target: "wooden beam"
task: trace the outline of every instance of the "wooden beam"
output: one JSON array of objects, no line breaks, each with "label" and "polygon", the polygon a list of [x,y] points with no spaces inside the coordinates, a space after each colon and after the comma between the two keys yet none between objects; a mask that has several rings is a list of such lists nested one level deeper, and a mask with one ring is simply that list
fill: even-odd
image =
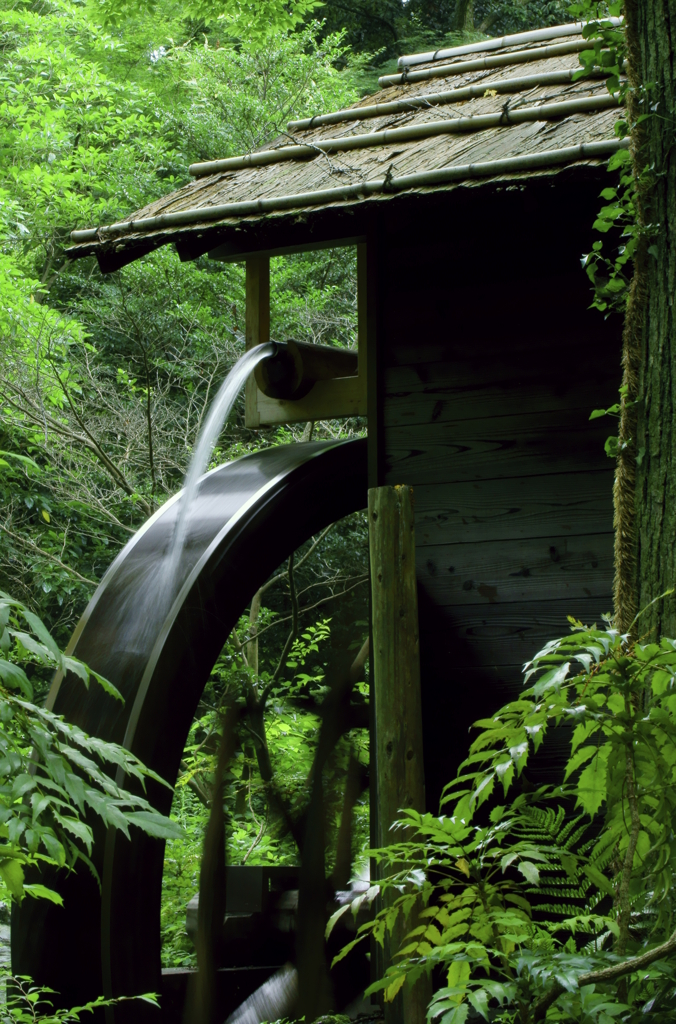
[{"label": "wooden beam", "polygon": [[[374,736],[372,740],[376,780],[377,844],[386,847],[393,840],[389,828],[403,807],[425,811],[417,592],[412,488],[400,485],[371,488],[368,493],[368,511],[371,579],[372,679],[372,698],[374,702]],[[407,987],[394,1003],[385,1006],[387,1024],[423,1024],[431,991],[427,978],[422,978],[411,990]],[[410,920],[407,925],[396,927],[385,948],[384,968],[390,963],[407,931],[415,925]]]},{"label": "wooden beam", "polygon": [[[294,245],[285,245],[267,249],[261,249],[250,243],[248,247],[236,241],[229,241],[214,248],[212,244],[208,251],[209,258],[223,262],[241,262],[253,257],[273,257],[351,246],[364,241],[364,235],[357,235],[346,237],[336,237],[329,235],[325,240],[307,242],[307,239]],[[203,244],[200,254],[206,250]]]},{"label": "wooden beam", "polygon": [[378,218],[374,217],[369,224],[366,244],[358,247],[358,270],[359,292],[361,296],[360,321],[364,326],[362,333],[363,337],[362,351],[365,355],[367,370],[368,446],[368,478],[370,487],[377,487],[385,482],[384,426],[383,419],[383,349],[380,310],[382,290],[380,278],[382,259],[380,240],[381,233]]},{"label": "wooden beam", "polygon": [[[270,398],[259,391],[252,373],[246,385],[246,426],[254,429],[263,426],[332,419],[367,415],[367,341],[368,333],[366,267],[366,244],[362,242],[357,246],[358,283],[358,376],[319,380],[304,398],[292,402]],[[246,349],[269,340],[270,310],[269,256],[246,259]]]},{"label": "wooden beam", "polygon": [[[365,415],[366,409],[365,389],[361,377],[345,377],[316,382],[309,393],[302,399],[294,401],[285,401],[266,397],[258,388],[257,393],[257,405],[258,425],[269,425],[332,419],[352,416]],[[251,425],[247,420],[247,426]]]},{"label": "wooden beam", "polygon": [[357,246],[357,326],[358,348],[358,376],[362,379],[365,395],[367,394],[367,338],[368,334],[367,323],[367,247],[366,242],[360,242]]},{"label": "wooden beam", "polygon": [[[267,343],[270,339],[270,270],[269,257],[259,257],[246,259],[246,295],[245,344],[247,350],[259,344]],[[250,428],[258,428],[262,422],[258,408],[257,384],[252,373],[246,382],[245,397],[245,425]]]}]

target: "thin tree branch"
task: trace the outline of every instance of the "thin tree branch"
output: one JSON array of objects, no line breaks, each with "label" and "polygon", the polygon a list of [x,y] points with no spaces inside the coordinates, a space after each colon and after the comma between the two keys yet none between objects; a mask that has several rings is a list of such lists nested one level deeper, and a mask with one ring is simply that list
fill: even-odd
[{"label": "thin tree branch", "polygon": [[616,950],[619,956],[625,954],[629,936],[629,927],[631,916],[630,894],[629,894],[634,858],[637,846],[640,829],[640,822],[639,811],[634,782],[634,768],[631,748],[627,747],[625,754],[625,783],[631,818],[631,826],[629,830],[629,840],[623,863],[618,897],[619,913],[618,912],[619,934]]},{"label": "thin tree branch", "polygon": [[121,488],[130,496],[135,496],[147,515],[151,515],[152,511],[150,506],[135,489],[131,486],[122,472],[112,461],[105,452],[97,440],[89,430],[79,414],[73,402],[67,387],[63,382],[51,358],[46,358],[62,390],[74,417],[80,428],[89,440],[90,446],[109,473]]},{"label": "thin tree branch", "polygon": [[[668,955],[676,950],[676,930],[667,941],[643,954],[620,963],[595,971],[580,975],[577,980],[578,988],[593,984],[609,982],[632,973],[642,970],[663,957]],[[559,983],[555,982],[551,989],[540,998],[533,1006],[532,1017],[533,1023],[545,1018],[548,1009],[565,990]]]},{"label": "thin tree branch", "polygon": [[[190,776],[187,782],[187,784],[193,791],[204,806],[208,808],[210,807],[210,801],[208,796],[194,776]],[[182,759],[181,764],[184,774],[189,771],[188,765]]]},{"label": "thin tree branch", "polygon": [[80,581],[89,585],[98,586],[98,582],[83,576],[65,563],[59,558],[41,548],[33,542],[14,533],[1,523],[0,528],[13,540],[24,547],[34,551],[41,556],[53,562],[65,571]]},{"label": "thin tree branch", "polygon": [[[317,539],[298,561],[295,566],[297,571],[303,564],[313,553],[317,547],[324,539],[334,526],[336,524],[332,523],[322,531]],[[273,577],[262,586],[259,591],[261,596],[272,586],[279,581],[288,577],[288,570],[285,570]]]},{"label": "thin tree branch", "polygon": [[[357,587],[366,582],[368,577],[364,576],[351,586],[338,593],[331,594],[315,603],[311,605],[302,607],[298,611],[298,618],[335,599],[345,596]],[[268,630],[291,620],[293,616],[286,616],[274,621],[259,631],[257,635],[259,639]]]},{"label": "thin tree branch", "polygon": [[272,688],[278,679],[297,633],[299,612],[298,607],[298,601],[294,576],[294,556],[293,552],[289,558],[288,569],[288,576],[292,607],[292,612],[291,619],[292,625],[277,666],[270,680],[264,689],[261,696],[261,701],[264,705]]},{"label": "thin tree branch", "polygon": [[141,346],[146,384],[146,411],[149,465],[151,477],[151,493],[154,499],[156,488],[156,479],[153,444],[152,403],[151,395],[150,374],[146,349],[144,345]]}]

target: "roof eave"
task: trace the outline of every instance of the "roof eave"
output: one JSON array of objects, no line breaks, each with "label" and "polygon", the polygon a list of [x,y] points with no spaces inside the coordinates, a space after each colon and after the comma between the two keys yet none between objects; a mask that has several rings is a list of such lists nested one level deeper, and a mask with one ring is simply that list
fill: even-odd
[{"label": "roof eave", "polygon": [[463,189],[502,189],[564,176],[579,179],[593,177],[596,185],[599,171],[605,173],[605,160],[589,159],[571,164],[543,168],[528,172],[458,181],[441,187],[418,188],[399,193],[379,193],[359,200],[264,214],[257,216],[196,224],[78,244],[67,249],[64,255],[71,260],[96,256],[102,273],[111,273],[167,244],[173,243],[182,262],[189,262],[207,254],[223,262],[238,262],[256,254],[277,255],[356,243],[365,238],[369,218],[379,205],[426,199],[437,199]]}]

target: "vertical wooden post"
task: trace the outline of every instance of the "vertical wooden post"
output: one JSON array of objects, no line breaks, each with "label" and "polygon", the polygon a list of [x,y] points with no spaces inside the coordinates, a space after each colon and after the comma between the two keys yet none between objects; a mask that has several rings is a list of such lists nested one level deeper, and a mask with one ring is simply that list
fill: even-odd
[{"label": "vertical wooden post", "polygon": [[380,239],[381,232],[378,218],[374,217],[368,226],[366,243],[358,246],[358,300],[361,293],[360,322],[364,324],[365,346],[360,336],[360,349],[366,350],[367,378],[368,453],[368,481],[370,487],[376,487],[384,482],[383,368],[384,361],[381,350],[383,346],[380,312],[382,289],[382,259]]},{"label": "vertical wooden post", "polygon": [[358,243],[356,247],[357,251],[357,322],[358,344],[358,375],[365,380],[367,375],[367,338],[368,334],[367,325],[367,243]]},{"label": "vertical wooden post", "polygon": [[[418,618],[412,488],[401,485],[370,488],[368,495],[372,623],[372,668],[375,735],[372,740],[372,761],[376,761],[377,845],[386,846],[393,840],[389,830],[401,807],[424,811],[424,788]],[[426,979],[422,979],[411,989],[406,988],[393,1004],[386,1004],[386,1024],[423,1024],[431,990]],[[386,968],[405,934],[415,923],[395,929],[384,957]]]},{"label": "vertical wooden post", "polygon": [[[246,260],[246,301],[245,324],[245,345],[247,350],[255,346],[269,341],[270,333],[270,298],[269,257],[254,257]],[[246,382],[245,397],[245,425],[250,428],[260,427],[260,418],[257,401],[257,384],[252,373]]]}]

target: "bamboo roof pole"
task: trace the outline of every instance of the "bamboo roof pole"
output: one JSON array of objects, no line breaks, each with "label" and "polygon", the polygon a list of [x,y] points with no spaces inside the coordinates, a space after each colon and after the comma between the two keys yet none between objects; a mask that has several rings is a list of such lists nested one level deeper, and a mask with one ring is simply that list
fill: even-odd
[{"label": "bamboo roof pole", "polygon": [[[353,107],[301,120],[287,122],[288,131],[307,130],[325,125],[405,112],[415,109],[464,101],[476,97],[483,97],[488,90],[503,93],[520,92],[541,86],[564,85],[571,83],[580,69],[570,69],[522,77],[492,81],[484,80],[478,83],[447,91],[419,95],[404,99],[360,107]],[[596,71],[594,78],[609,78],[607,71]]]},{"label": "bamboo roof pole", "polygon": [[628,148],[628,139],[611,139],[490,161],[451,166],[405,175],[379,178],[355,184],[297,194],[244,201],[184,210],[88,229],[78,229],[71,232],[71,238],[74,243],[98,242],[136,232],[152,232],[238,217],[246,217],[328,203],[362,199],[370,195],[443,185],[457,181],[511,174],[570,164],[578,161],[603,159],[622,148]]},{"label": "bamboo roof pole", "polygon": [[190,165],[190,174],[201,177],[206,175],[256,166],[261,166],[292,159],[311,159],[323,153],[350,151],[374,146],[394,144],[452,133],[472,132],[517,124],[568,116],[572,114],[593,112],[619,107],[617,96],[605,93],[598,96],[585,96],[574,99],[551,103],[539,103],[528,106],[465,117],[453,117],[374,132],[316,140],[310,145],[290,145],[236,157]]},{"label": "bamboo roof pole", "polygon": [[[489,39],[474,43],[433,51],[401,56],[398,60],[398,67],[402,68],[471,53],[484,52],[534,42],[538,42],[570,35],[578,35],[582,33],[587,22],[578,22],[528,31]],[[618,27],[624,22],[622,17],[613,17],[598,19],[606,23],[610,22],[614,26]]]},{"label": "bamboo roof pole", "polygon": [[404,72],[380,76],[378,80],[381,88],[399,85],[414,84],[418,82],[440,77],[450,77],[456,75],[492,69],[564,56],[590,49],[589,40],[576,39],[567,42],[539,47],[532,47],[522,51],[513,51],[475,59],[468,61],[459,61],[412,71],[407,68]]}]

